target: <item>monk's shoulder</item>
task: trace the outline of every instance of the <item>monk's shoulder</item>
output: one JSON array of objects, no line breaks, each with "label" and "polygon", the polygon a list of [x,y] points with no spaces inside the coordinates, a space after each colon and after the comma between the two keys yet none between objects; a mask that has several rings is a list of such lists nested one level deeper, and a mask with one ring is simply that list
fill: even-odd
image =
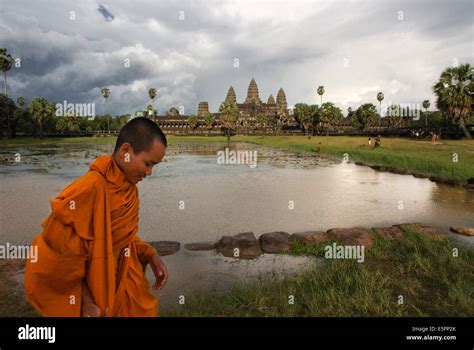
[{"label": "monk's shoulder", "polygon": [[95,197],[95,195],[103,189],[106,185],[105,179],[98,173],[94,171],[90,171],[85,174],[74,181],[67,186],[58,197],[79,196]]}]

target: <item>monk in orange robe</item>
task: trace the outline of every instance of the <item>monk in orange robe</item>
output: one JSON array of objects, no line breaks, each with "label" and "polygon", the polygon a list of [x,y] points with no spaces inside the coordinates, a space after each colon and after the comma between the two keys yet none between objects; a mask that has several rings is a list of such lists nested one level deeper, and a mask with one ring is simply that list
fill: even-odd
[{"label": "monk in orange robe", "polygon": [[144,118],[135,118],[126,124],[120,131],[113,154],[97,158],[91,165],[87,173],[66,187],[51,203],[52,212],[42,225],[45,230],[34,239],[33,244],[38,246],[38,258],[36,262],[28,260],[26,265],[24,287],[29,302],[44,316],[62,316],[66,317],[133,316],[156,317],[158,309],[158,300],[152,293],[145,275],[145,268],[149,263],[157,280],[152,288],[160,290],[167,281],[168,275],[166,267],[155,249],[137,236],[139,213],[139,196],[136,184],[144,178],[151,175],[153,166],[161,162],[165,154],[167,145],[166,137],[156,123]]}]

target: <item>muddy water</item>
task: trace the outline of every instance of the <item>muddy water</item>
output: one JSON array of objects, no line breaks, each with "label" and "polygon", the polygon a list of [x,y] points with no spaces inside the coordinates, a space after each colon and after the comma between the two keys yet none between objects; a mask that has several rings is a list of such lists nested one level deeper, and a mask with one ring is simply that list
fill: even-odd
[{"label": "muddy water", "polygon": [[[355,226],[375,227],[404,222],[424,222],[446,230],[451,226],[474,226],[474,193],[409,176],[378,172],[370,168],[330,161],[285,150],[271,149],[249,144],[201,143],[176,143],[170,145],[164,162],[154,168],[154,175],[139,183],[140,199],[140,236],[146,240],[175,240],[184,243],[203,241],[214,241],[224,234],[252,231],[257,235],[275,230],[291,232]],[[33,237],[41,231],[41,223],[50,212],[49,203],[66,185],[85,172],[95,157],[112,152],[112,145],[76,144],[52,144],[45,146],[5,147],[0,150],[0,157],[10,159],[0,165],[0,242],[29,243]],[[274,272],[277,276],[320,263],[314,259],[297,257],[266,255],[252,261],[237,261],[222,257],[213,252],[190,252],[181,250],[177,255],[165,257],[171,275],[167,286],[161,293],[163,307],[177,302],[178,296],[197,290],[218,290],[237,280],[255,278],[262,272]],[[232,150],[257,151],[257,166],[253,168],[246,165],[223,165],[217,163],[217,152],[228,147]],[[21,161],[17,163],[13,160],[17,152],[21,155]],[[471,242],[473,238],[461,238]]]}]

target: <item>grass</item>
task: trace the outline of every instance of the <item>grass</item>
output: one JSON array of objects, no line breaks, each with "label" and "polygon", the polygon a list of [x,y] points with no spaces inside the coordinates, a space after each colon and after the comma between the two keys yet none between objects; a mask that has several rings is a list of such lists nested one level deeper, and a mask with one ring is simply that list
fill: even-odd
[{"label": "grass", "polygon": [[[161,315],[173,317],[182,316],[205,317],[220,316],[243,317],[346,317],[388,316],[397,317],[474,316],[474,248],[465,246],[458,246],[450,240],[437,241],[405,228],[406,239],[401,242],[375,238],[373,247],[366,251],[365,263],[358,263],[354,260],[329,260],[323,267],[314,268],[280,279],[275,279],[269,276],[263,277],[257,282],[246,284],[242,282],[224,293],[188,296],[185,305],[176,306]],[[293,243],[291,254],[304,255],[322,256],[323,246],[308,247]],[[459,257],[453,257],[453,250],[456,246],[459,250]],[[294,305],[289,304],[289,295],[294,295]],[[399,304],[399,295],[403,296],[403,304]]]},{"label": "grass", "polygon": [[[442,180],[450,180],[464,184],[470,178],[474,177],[474,140],[443,140],[440,144],[433,145],[428,141],[424,141],[401,138],[382,138],[382,147],[374,150],[366,146],[367,137],[358,137],[340,136],[332,137],[322,136],[314,137],[310,140],[303,136],[253,136],[237,135],[231,138],[231,142],[247,142],[269,147],[285,148],[300,152],[315,152],[318,142],[321,142],[321,154],[327,157],[341,159],[346,152],[350,161],[395,168],[400,171],[413,173],[426,177],[434,176]],[[74,143],[87,142],[105,144],[114,144],[116,137],[79,137],[77,138],[59,138],[41,139],[29,138],[8,140],[4,139],[0,140],[0,146],[23,145],[57,143]],[[222,136],[215,137],[197,136],[175,136],[169,135],[168,139],[170,143],[177,142],[226,142],[226,137]],[[452,160],[457,155],[457,162]]]}]

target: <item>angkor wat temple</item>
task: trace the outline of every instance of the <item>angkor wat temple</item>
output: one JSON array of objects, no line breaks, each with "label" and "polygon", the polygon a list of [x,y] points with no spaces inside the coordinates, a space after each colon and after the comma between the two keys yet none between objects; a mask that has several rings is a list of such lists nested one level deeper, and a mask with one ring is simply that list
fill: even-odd
[{"label": "angkor wat temple", "polygon": [[[233,87],[231,85],[224,101],[231,101],[236,104],[238,111],[236,126],[233,132],[247,134],[274,132],[276,129],[280,129],[284,126],[289,127],[297,127],[297,123],[293,117],[292,111],[288,108],[285,91],[281,87],[276,96],[276,101],[272,94],[269,96],[266,103],[262,102],[259,93],[256,81],[252,78],[249,84],[247,92],[247,96],[242,103],[237,103],[237,96]],[[177,108],[173,107],[163,116],[159,116],[147,115],[152,119],[168,134],[201,134],[222,135],[222,127],[219,118],[222,113],[216,112],[210,112],[208,102],[203,101],[198,104],[197,124],[193,129],[188,121],[189,116],[180,114]],[[205,124],[204,117],[210,113],[214,118],[213,125]],[[261,113],[264,117],[264,122],[258,123],[256,118]],[[144,111],[136,114],[142,116],[147,113]]]},{"label": "angkor wat temple", "polygon": [[[276,95],[276,101],[272,94],[268,98],[266,103],[262,102],[256,81],[252,78],[249,84],[245,100],[239,104],[234,88],[230,86],[224,101],[231,101],[236,104],[238,111],[237,121],[232,129],[232,133],[243,134],[305,134],[302,128],[295,120],[292,109],[288,108],[285,91],[281,87]],[[221,113],[209,111],[208,102],[203,101],[198,103],[197,121],[194,126],[189,123],[189,115],[180,114],[177,108],[173,107],[164,115],[155,115],[150,111],[138,111],[135,116],[146,116],[155,121],[166,134],[183,135],[223,135],[226,130],[220,122]],[[352,118],[348,116],[339,120],[328,129],[323,125],[311,131],[315,134],[357,134],[362,132],[355,128]],[[389,125],[388,118],[380,118],[363,133],[385,133],[390,130],[409,132],[405,126],[396,127]],[[205,116],[212,115],[212,123],[206,123]],[[258,118],[259,114],[264,118]]]}]

